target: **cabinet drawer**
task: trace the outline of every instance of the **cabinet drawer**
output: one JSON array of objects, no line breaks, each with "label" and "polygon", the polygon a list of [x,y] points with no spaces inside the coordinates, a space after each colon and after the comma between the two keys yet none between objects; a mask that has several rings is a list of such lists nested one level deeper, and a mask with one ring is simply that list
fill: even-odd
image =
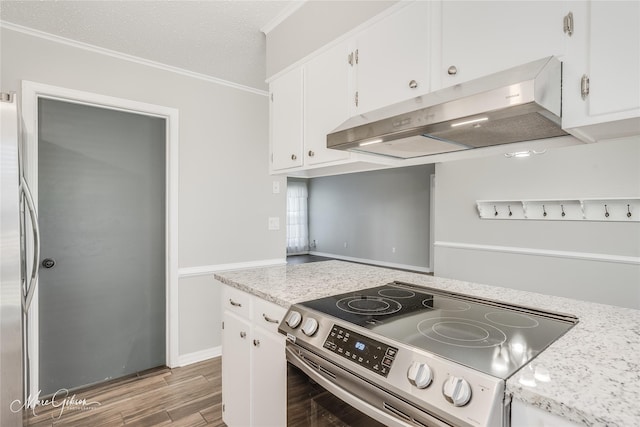
[{"label": "cabinet drawer", "polygon": [[223,289],[222,295],[223,303],[223,309],[231,311],[249,320],[251,312],[250,309],[251,295],[247,293],[226,285]]},{"label": "cabinet drawer", "polygon": [[283,307],[268,301],[262,299],[258,297],[254,297],[253,306],[253,325],[277,333],[278,327],[287,310]]}]

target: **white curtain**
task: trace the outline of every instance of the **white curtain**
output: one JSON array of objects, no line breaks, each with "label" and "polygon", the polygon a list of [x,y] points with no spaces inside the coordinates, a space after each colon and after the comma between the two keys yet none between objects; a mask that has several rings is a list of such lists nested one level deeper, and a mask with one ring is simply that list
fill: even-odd
[{"label": "white curtain", "polygon": [[288,181],[287,188],[287,254],[307,253],[309,248],[308,223],[308,209],[307,204],[308,196],[307,185],[306,181]]}]

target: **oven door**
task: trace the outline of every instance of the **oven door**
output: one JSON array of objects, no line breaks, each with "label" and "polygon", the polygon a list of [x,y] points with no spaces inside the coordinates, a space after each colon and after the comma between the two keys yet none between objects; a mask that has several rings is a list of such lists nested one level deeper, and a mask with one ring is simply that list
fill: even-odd
[{"label": "oven door", "polygon": [[330,426],[375,427],[383,426],[402,427],[451,427],[451,425],[424,412],[423,411],[311,352],[287,341],[286,354],[287,362],[287,426],[292,427],[326,427]]}]

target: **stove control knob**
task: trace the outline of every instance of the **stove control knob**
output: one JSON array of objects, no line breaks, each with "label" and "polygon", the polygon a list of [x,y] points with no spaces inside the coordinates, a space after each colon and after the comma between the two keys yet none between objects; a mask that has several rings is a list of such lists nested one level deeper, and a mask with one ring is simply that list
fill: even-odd
[{"label": "stove control knob", "polygon": [[318,328],[318,323],[316,319],[312,318],[306,318],[301,327],[303,333],[308,336],[313,336],[316,332]]},{"label": "stove control knob", "polygon": [[431,370],[427,364],[416,362],[414,361],[408,370],[407,375],[409,382],[419,389],[423,389],[429,386],[432,380],[432,374]]},{"label": "stove control knob", "polygon": [[296,311],[291,311],[287,317],[286,320],[287,325],[293,329],[295,329],[300,323],[302,319],[302,317],[300,313]]},{"label": "stove control knob", "polygon": [[471,388],[468,382],[462,378],[452,376],[447,379],[443,385],[443,393],[446,399],[456,407],[460,407],[466,405],[469,401],[471,397]]}]

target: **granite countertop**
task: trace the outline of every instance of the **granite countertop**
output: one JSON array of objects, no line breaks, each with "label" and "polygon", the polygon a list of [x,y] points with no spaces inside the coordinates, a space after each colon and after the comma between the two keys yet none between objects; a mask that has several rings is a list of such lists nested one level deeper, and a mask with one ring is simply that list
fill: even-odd
[{"label": "granite countertop", "polygon": [[[507,381],[506,392],[512,394],[513,398],[575,422],[590,426],[640,426],[640,311],[631,309],[472,283],[389,269],[339,261],[326,261],[305,264],[277,266],[215,273],[216,279],[226,284],[288,308],[292,304],[308,300],[381,285],[396,280],[547,310],[575,315],[580,319],[578,324]],[[536,371],[545,375],[534,376]]]}]

